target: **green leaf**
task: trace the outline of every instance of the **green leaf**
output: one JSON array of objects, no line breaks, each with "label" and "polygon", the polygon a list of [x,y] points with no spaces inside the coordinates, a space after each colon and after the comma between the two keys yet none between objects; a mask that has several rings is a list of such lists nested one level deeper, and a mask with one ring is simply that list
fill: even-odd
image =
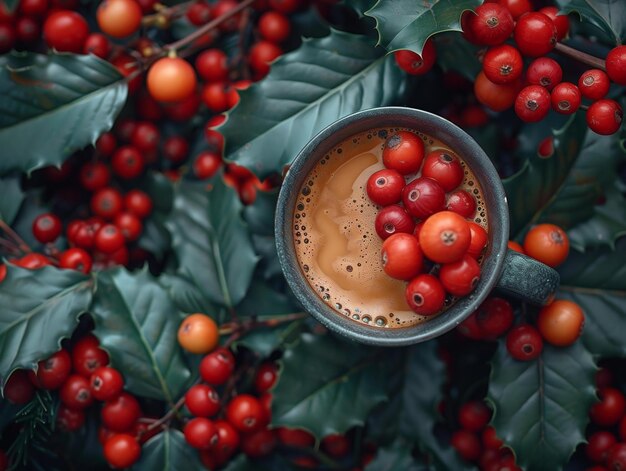
[{"label": "green leaf", "polygon": [[472,469],[462,461],[454,449],[446,444],[442,445],[438,440],[434,430],[435,426],[440,419],[437,407],[442,397],[442,390],[446,377],[445,366],[437,354],[437,342],[430,341],[413,346],[403,351],[403,356],[395,370],[395,375],[388,387],[393,393],[389,403],[381,406],[381,413],[376,419],[372,428],[378,431],[379,440],[390,442],[400,436],[416,444],[421,451],[430,457],[434,468],[441,471],[453,469],[460,471]]},{"label": "green leaf", "polygon": [[177,189],[173,210],[167,225],[173,236],[173,247],[178,257],[180,265],[178,272],[194,283],[211,302],[229,307],[233,307],[242,300],[249,286],[258,258],[253,249],[248,228],[241,217],[243,207],[235,191],[218,179],[210,192],[205,190],[204,185],[200,185],[182,182]]},{"label": "green leaf", "polygon": [[585,323],[582,334],[582,341],[592,354],[604,357],[626,357],[626,344],[623,338],[623,333],[626,326],[626,239],[621,239],[618,243],[615,251],[605,248],[594,248],[585,253],[571,252],[566,262],[559,267],[561,278],[561,285],[556,299],[569,299],[579,304],[585,315]]},{"label": "green leaf", "polygon": [[424,1],[420,0],[380,0],[365,14],[376,19],[376,28],[379,34],[379,42],[389,51],[408,49],[421,55],[426,40],[434,34],[446,31],[462,31],[461,24],[461,17],[464,11],[470,10],[482,4],[482,0],[455,0],[454,2],[441,0]]},{"label": "green leaf", "polygon": [[626,4],[620,0],[556,0],[557,5],[559,6],[561,11],[568,14],[574,12],[578,14],[583,20],[587,21],[597,27],[607,35],[614,40],[615,44],[621,44],[626,38]]},{"label": "green leaf", "polygon": [[[580,154],[560,190],[555,196],[552,202],[542,213],[541,221],[551,222],[565,228],[570,228],[575,225],[584,222],[593,216],[597,208],[593,207],[599,198],[604,195],[608,197],[615,183],[618,166],[625,159],[626,154],[620,149],[618,135],[602,136],[587,130]],[[582,240],[576,242],[582,244]]]},{"label": "green leaf", "polygon": [[333,30],[329,36],[318,39],[305,40],[300,48],[283,56],[274,63],[269,76],[240,93],[241,101],[228,115],[228,121],[218,129],[225,135],[226,154],[229,159],[249,168],[262,178],[276,172],[281,173],[285,165],[289,164],[308,141],[325,127],[339,118],[360,110],[390,104],[403,93],[405,76],[395,64],[393,57],[385,57],[382,49],[374,47],[367,38]]},{"label": "green leaf", "polygon": [[174,303],[178,310],[186,314],[197,313],[204,313],[216,319],[219,317],[216,314],[220,309],[208,300],[197,286],[191,281],[182,276],[169,274],[165,273],[160,276],[158,282],[167,289],[169,297]]},{"label": "green leaf", "polygon": [[200,471],[205,469],[200,461],[198,451],[188,445],[182,432],[175,429],[167,429],[148,441],[142,448],[141,458],[131,469],[135,471],[174,471],[179,470],[192,471],[196,470]]},{"label": "green leaf", "polygon": [[343,433],[353,426],[363,425],[368,414],[375,405],[387,399],[385,379],[388,366],[385,360],[383,350],[348,342],[329,335],[316,336],[306,333],[300,337],[299,342],[285,350],[281,363],[280,379],[273,391],[274,399],[272,403],[272,423],[277,426],[302,427],[319,437],[334,433]]},{"label": "green leaf", "polygon": [[21,189],[19,176],[9,176],[11,177],[0,178],[0,219],[6,223],[11,225],[18,212],[25,197],[25,196]]},{"label": "green leaf", "polygon": [[89,309],[92,295],[92,279],[79,272],[71,270],[62,270],[49,266],[36,270],[30,270],[8,265],[6,278],[0,285],[0,366],[1,386],[3,387],[10,373],[16,369],[36,369],[38,361],[46,358],[60,349],[61,339],[70,337],[78,322],[79,315]]},{"label": "green leaf", "polygon": [[366,11],[373,7],[377,0],[343,0],[343,4],[344,4],[355,10],[360,16],[364,16]]},{"label": "green leaf", "polygon": [[108,272],[102,272],[98,275],[97,288],[93,310],[96,327],[95,332],[103,347],[109,352],[113,366],[123,374],[127,389],[134,394],[167,401],[171,404],[184,390],[185,384],[191,373],[185,364],[176,338],[180,320],[180,314],[164,289],[146,270],[130,273],[122,268]]},{"label": "green leaf", "polygon": [[479,59],[479,53],[480,49],[466,40],[458,33],[452,32],[439,34],[434,37],[437,53],[437,63],[441,66],[444,71],[454,71],[462,75],[469,80],[473,82],[476,77],[483,68]]},{"label": "green leaf", "polygon": [[2,2],[10,12],[14,12],[16,9],[19,3],[19,0],[2,0]]},{"label": "green leaf", "polygon": [[126,99],[127,85],[118,71],[111,64],[92,55],[52,54],[48,56],[31,53],[13,53],[0,57],[0,145],[4,158],[0,160],[0,175],[14,168],[28,172],[47,165],[61,165],[66,158],[75,151],[93,143],[101,133],[111,128]]},{"label": "green leaf", "polygon": [[545,343],[543,351],[537,360],[523,362],[514,360],[508,352],[504,341],[500,341],[492,363],[492,370],[488,398],[494,406],[495,411],[492,423],[499,437],[515,452],[518,465],[527,470],[560,470],[567,462],[578,444],[585,441],[585,429],[589,421],[588,412],[591,405],[596,401],[594,378],[597,368],[590,353],[580,341],[567,348],[555,347]]},{"label": "green leaf", "polygon": [[398,470],[407,471],[423,471],[428,470],[427,466],[417,463],[412,455],[412,447],[402,439],[398,439],[389,446],[379,448],[374,459],[366,466],[365,471],[394,471]]},{"label": "green leaf", "polygon": [[581,149],[581,137],[587,128],[584,115],[579,113],[571,118],[563,128],[552,131],[554,138],[554,154],[548,158],[541,158],[535,153],[528,156],[521,169],[515,174],[503,180],[503,184],[508,198],[510,217],[510,233],[512,238],[520,233],[528,225],[539,218],[543,210],[551,203],[553,198],[565,181]]}]

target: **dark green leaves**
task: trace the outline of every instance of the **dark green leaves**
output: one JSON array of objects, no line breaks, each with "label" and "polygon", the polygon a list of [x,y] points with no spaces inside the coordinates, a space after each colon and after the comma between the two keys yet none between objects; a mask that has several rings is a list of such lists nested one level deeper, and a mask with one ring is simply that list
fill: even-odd
[{"label": "dark green leaves", "polygon": [[319,39],[306,40],[299,49],[283,56],[274,64],[268,77],[262,81],[241,92],[241,103],[228,115],[228,121],[219,129],[226,137],[226,157],[251,169],[262,178],[274,172],[280,173],[285,165],[289,164],[306,143],[317,133],[338,118],[360,110],[389,104],[403,92],[404,75],[394,63],[393,57],[384,57],[384,51],[373,46],[367,38],[333,30],[329,36]]},{"label": "dark green leaves", "polygon": [[194,283],[210,301],[229,307],[233,307],[242,300],[248,288],[258,259],[253,250],[248,230],[241,217],[242,205],[235,191],[218,179],[210,192],[203,185],[181,184],[177,189],[174,204],[174,208],[167,225],[173,235],[173,246],[180,262],[179,273]]},{"label": "dark green leaves", "polygon": [[127,87],[120,74],[112,65],[92,55],[53,54],[49,56],[30,53],[14,53],[0,58],[0,144],[3,157],[0,161],[0,175],[14,168],[29,172],[37,168],[48,165],[59,165],[73,152],[94,142],[102,132],[111,128],[126,99]]},{"label": "dark green leaves", "polygon": [[21,190],[20,185],[20,178],[17,176],[12,176],[10,177],[0,178],[0,220],[1,220],[10,225],[13,221],[18,212],[21,205],[24,199],[24,195]]},{"label": "dark green leaves", "polygon": [[496,410],[492,423],[501,439],[515,451],[518,465],[525,469],[542,469],[559,470],[567,462],[577,445],[585,440],[584,431],[588,421],[588,411],[596,396],[593,379],[596,369],[592,356],[579,341],[568,348],[559,348],[544,344],[544,351],[537,360],[525,362],[516,361],[508,354],[504,341],[501,341],[493,360],[491,379],[489,387],[489,398]]},{"label": "dark green leaves", "polygon": [[179,430],[173,429],[167,429],[151,439],[143,446],[140,460],[134,465],[132,469],[138,471],[174,471],[178,470],[193,471],[200,471],[205,469],[199,459],[198,452],[187,444],[183,435]]},{"label": "dark green leaves", "polygon": [[343,433],[350,428],[357,425],[363,425],[368,414],[373,407],[387,398],[385,381],[386,369],[383,353],[377,349],[340,340],[330,335],[316,336],[304,333],[297,344],[285,350],[283,358],[279,382],[273,391],[274,399],[272,403],[272,424],[306,428],[318,437],[334,433]]},{"label": "dark green leaves", "polygon": [[0,366],[1,386],[3,386],[10,373],[17,368],[35,369],[38,361],[48,357],[59,349],[61,338],[70,337],[78,322],[78,316],[89,308],[91,300],[92,280],[79,272],[46,267],[35,271],[9,266],[6,278],[0,285]]},{"label": "dark green leaves", "polygon": [[191,374],[184,362],[176,337],[180,321],[177,309],[168,296],[164,288],[146,271],[130,273],[122,268],[111,272],[100,272],[97,282],[97,291],[93,308],[93,314],[96,324],[95,332],[101,343],[111,356],[113,366],[123,373],[128,390],[138,395],[173,402],[184,389]]},{"label": "dark green leaves", "polygon": [[389,51],[401,49],[409,49],[420,55],[427,39],[434,34],[445,31],[462,31],[460,22],[462,13],[467,10],[473,9],[481,4],[482,0],[457,0],[453,2],[441,0],[426,1],[420,0],[380,0],[365,14],[376,19],[376,27],[379,33],[379,42]]},{"label": "dark green leaves", "polygon": [[584,134],[586,127],[584,116],[580,114],[573,117],[564,128],[553,132],[554,138],[554,153],[551,157],[542,159],[536,153],[529,155],[520,172],[502,181],[508,198],[510,217],[510,233],[512,238],[522,231],[526,225],[539,218],[543,209],[548,205],[567,177],[571,168],[577,157],[581,147],[580,137]]},{"label": "dark green leaves", "polygon": [[393,471],[397,470],[408,471],[423,471],[429,469],[424,465],[419,465],[412,456],[412,450],[409,444],[400,438],[389,446],[378,449],[375,458],[366,466],[365,471]]},{"label": "dark green leaves", "polygon": [[564,13],[576,12],[580,15],[582,19],[589,22],[602,30],[606,35],[614,40],[616,44],[621,44],[626,38],[626,4],[620,0],[557,0],[556,2]]}]

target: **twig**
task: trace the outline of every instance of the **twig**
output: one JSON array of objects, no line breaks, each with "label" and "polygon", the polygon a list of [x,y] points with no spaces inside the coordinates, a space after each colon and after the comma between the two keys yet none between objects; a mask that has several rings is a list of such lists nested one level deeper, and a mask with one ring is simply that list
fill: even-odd
[{"label": "twig", "polygon": [[176,415],[180,408],[184,405],[185,401],[185,396],[182,396],[174,405],[164,416],[150,424],[140,435],[142,435],[159,427],[167,423]]},{"label": "twig", "polygon": [[606,71],[606,65],[604,60],[591,55],[574,48],[566,45],[562,43],[557,43],[555,47],[555,51],[561,54],[574,59],[582,63],[601,70]]},{"label": "twig", "polygon": [[305,318],[307,314],[303,312],[299,312],[283,315],[266,317],[262,316],[257,318],[249,319],[240,323],[234,322],[225,323],[220,327],[219,332],[220,336],[232,334],[236,332],[243,333],[254,328],[261,327],[274,327],[283,323],[289,322]]},{"label": "twig", "polygon": [[4,231],[11,239],[16,242],[19,249],[23,252],[28,253],[32,252],[32,250],[24,240],[7,224],[2,220],[0,220],[0,229]]},{"label": "twig", "polygon": [[142,25],[147,26],[157,25],[163,21],[168,21],[185,15],[188,9],[197,0],[192,0],[168,7],[161,6],[154,14],[144,16],[142,19]]}]

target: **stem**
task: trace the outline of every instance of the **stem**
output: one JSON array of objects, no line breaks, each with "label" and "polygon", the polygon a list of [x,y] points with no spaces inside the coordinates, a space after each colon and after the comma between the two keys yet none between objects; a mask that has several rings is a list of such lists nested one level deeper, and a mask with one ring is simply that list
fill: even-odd
[{"label": "stem", "polygon": [[183,395],[165,415],[152,423],[147,428],[142,434],[146,433],[155,429],[169,422],[177,413],[180,408],[184,405],[185,401],[185,396]]},{"label": "stem", "polygon": [[251,319],[241,322],[231,322],[223,324],[218,331],[220,336],[236,333],[242,334],[247,331],[259,327],[274,327],[283,323],[299,320],[307,317],[307,314],[303,312],[297,312],[278,316],[260,317],[255,319]]},{"label": "stem", "polygon": [[606,71],[606,66],[604,60],[578,50],[572,47],[566,45],[562,43],[557,43],[555,47],[555,51],[561,54],[574,59],[582,63],[601,70]]},{"label": "stem", "polygon": [[25,253],[29,253],[33,251],[20,236],[7,224],[2,220],[0,220],[0,229],[4,231],[11,239],[16,242],[19,249]]},{"label": "stem", "polygon": [[0,237],[0,247],[4,248],[7,252],[13,255],[20,255],[21,253],[18,247],[11,241],[7,239],[4,239]]},{"label": "stem", "polygon": [[210,31],[218,26],[228,19],[234,16],[255,2],[257,0],[245,0],[234,8],[203,26],[199,28],[189,35],[175,42],[168,44],[163,47],[164,51],[177,50],[191,43],[200,38]]}]

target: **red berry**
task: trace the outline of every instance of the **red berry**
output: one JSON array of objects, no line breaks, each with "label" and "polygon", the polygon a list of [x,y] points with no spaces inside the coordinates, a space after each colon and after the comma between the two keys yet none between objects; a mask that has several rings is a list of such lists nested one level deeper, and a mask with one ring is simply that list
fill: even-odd
[{"label": "red berry", "polygon": [[40,17],[44,16],[48,9],[48,0],[21,0],[19,3],[19,10],[22,15],[27,16],[31,16]]},{"label": "red berry", "polygon": [[255,389],[260,395],[270,390],[275,384],[277,380],[278,374],[278,368],[276,364],[272,362],[268,362],[261,365],[257,371],[254,382]]},{"label": "red berry", "polygon": [[280,47],[273,43],[268,41],[259,41],[250,48],[248,59],[250,66],[255,72],[258,78],[264,77],[270,71],[270,63],[282,55],[283,51]]},{"label": "red berry", "polygon": [[202,90],[202,100],[208,109],[216,113],[220,113],[229,109],[228,97],[227,94],[231,87],[222,82],[206,83]]},{"label": "red berry", "polygon": [[516,20],[523,15],[528,12],[533,11],[533,6],[530,0],[501,0],[493,2],[504,6],[507,8],[515,20]]},{"label": "red berry", "polygon": [[469,220],[468,224],[470,228],[470,236],[471,240],[470,245],[467,251],[467,254],[475,258],[480,257],[482,253],[488,242],[488,237],[487,233],[483,227],[474,222],[470,221]]},{"label": "red berry", "polygon": [[35,270],[51,264],[51,260],[41,254],[37,253],[29,253],[13,263],[16,265],[30,270]]},{"label": "red berry", "polygon": [[5,385],[3,392],[3,397],[11,403],[19,405],[25,404],[31,401],[35,394],[35,388],[30,380],[26,371],[24,370],[16,370],[11,375]]},{"label": "red berry", "polygon": [[607,459],[610,448],[617,443],[617,438],[611,433],[607,431],[598,431],[588,437],[588,442],[585,448],[586,456],[592,461],[598,463],[605,463]]},{"label": "red berry", "polygon": [[563,114],[571,114],[577,111],[581,102],[581,94],[577,86],[568,82],[561,82],[551,91],[551,97],[552,109],[558,113]]},{"label": "red berry", "polygon": [[134,189],[128,192],[124,197],[124,205],[128,211],[141,219],[144,219],[150,215],[153,206],[152,199],[143,191]]},{"label": "red berry", "polygon": [[476,211],[476,202],[473,196],[469,192],[462,190],[456,190],[448,195],[446,206],[447,210],[458,214],[465,218],[469,218],[473,217]]},{"label": "red berry", "polygon": [[204,381],[212,385],[219,385],[224,384],[233,373],[235,366],[235,360],[232,354],[229,350],[223,348],[219,348],[204,357],[200,364],[199,369],[200,375]]},{"label": "red berry", "polygon": [[200,26],[206,23],[210,20],[211,16],[211,7],[202,1],[198,1],[190,5],[188,9],[187,8],[186,16],[190,23],[196,26]]},{"label": "red berry", "polygon": [[91,376],[90,382],[91,391],[94,398],[100,401],[106,401],[114,399],[123,391],[124,381],[121,374],[114,367],[98,367]]},{"label": "red berry", "polygon": [[116,215],[122,211],[123,202],[122,197],[119,191],[110,187],[106,187],[99,190],[92,196],[90,204],[91,211],[97,216],[107,219],[113,219]]},{"label": "red berry", "polygon": [[61,349],[45,360],[38,362],[37,377],[39,386],[44,389],[52,390],[60,388],[67,380],[71,372],[71,367],[72,363],[70,354],[65,349]]},{"label": "red berry", "polygon": [[64,431],[71,432],[75,431],[81,428],[85,421],[85,413],[83,409],[78,409],[70,408],[63,404],[61,404],[57,412],[56,421],[57,427]]},{"label": "red berry", "polygon": [[260,428],[263,424],[265,416],[263,408],[259,402],[255,397],[245,394],[237,396],[231,400],[226,409],[226,416],[228,421],[238,430],[242,432],[251,432]]},{"label": "red berry", "polygon": [[105,60],[108,56],[111,48],[110,42],[107,37],[102,34],[98,33],[91,33],[87,38],[84,44],[83,51],[86,54],[92,54]]},{"label": "red berry", "polygon": [[430,178],[424,177],[420,177],[408,183],[404,188],[402,200],[407,211],[413,216],[420,219],[425,218],[444,209],[445,207],[445,192],[438,182]]},{"label": "red berry", "polygon": [[141,409],[139,404],[135,397],[123,391],[115,398],[105,402],[101,411],[101,417],[103,425],[114,432],[122,432],[130,430],[141,415]]},{"label": "red berry", "polygon": [[626,443],[617,443],[610,448],[607,456],[606,463],[606,469],[609,471],[621,471],[626,469]]},{"label": "red berry", "polygon": [[78,374],[74,374],[69,377],[61,387],[59,396],[62,402],[68,407],[74,409],[82,409],[88,407],[93,401],[93,399],[89,385],[89,381],[84,377]]},{"label": "red berry", "polygon": [[411,75],[421,75],[425,74],[431,70],[436,60],[436,50],[432,40],[428,39],[424,45],[422,53],[418,54],[409,50],[399,50],[394,52],[395,61],[402,70]]},{"label": "red berry", "polygon": [[514,29],[514,23],[512,15],[507,8],[497,4],[491,3],[485,3],[475,9],[475,14],[470,12],[465,15],[466,21],[463,29],[469,33],[471,37],[479,45],[493,46],[501,44],[510,36]]},{"label": "red berry", "polygon": [[539,85],[551,91],[555,86],[561,82],[563,74],[561,66],[553,59],[546,57],[541,57],[531,62],[527,70],[526,77],[529,84],[534,85]]},{"label": "red berry", "polygon": [[526,361],[535,359],[541,354],[543,347],[543,341],[537,329],[530,325],[526,324],[522,324],[511,329],[507,335],[506,340],[506,344],[508,352],[515,360]]},{"label": "red berry", "polygon": [[97,151],[104,156],[109,156],[113,153],[117,146],[117,141],[113,133],[109,132],[101,134],[96,142],[95,146]]},{"label": "red berry", "polygon": [[481,454],[481,446],[480,441],[474,433],[466,430],[458,430],[452,435],[451,444],[465,461],[474,461],[478,460]]},{"label": "red berry", "polygon": [[276,436],[281,443],[287,446],[299,448],[304,448],[313,447],[316,441],[314,436],[306,430],[298,428],[278,427],[276,430]]},{"label": "red berry", "polygon": [[609,99],[601,99],[591,104],[588,109],[586,115],[587,124],[591,130],[598,134],[605,135],[613,134],[618,131],[621,125],[623,117],[622,107],[616,101]]},{"label": "red berry", "polygon": [[368,180],[366,189],[369,198],[378,205],[382,206],[386,206],[400,202],[405,182],[404,178],[398,171],[389,169],[383,169],[372,174]]},{"label": "red berry", "polygon": [[138,217],[133,214],[129,212],[124,212],[117,215],[114,221],[115,226],[120,230],[124,237],[128,241],[133,241],[137,240],[140,236],[143,230],[143,225],[141,221]]},{"label": "red berry", "polygon": [[164,157],[170,161],[175,163],[179,163],[183,162],[186,158],[189,151],[189,145],[186,139],[180,136],[171,136],[164,142],[163,147],[163,153]]},{"label": "red berry", "polygon": [[565,14],[559,14],[559,8],[552,6],[548,6],[538,10],[539,12],[544,14],[552,20],[556,28],[557,32],[557,40],[560,41],[566,37],[569,31],[569,17]]},{"label": "red berry", "polygon": [[96,161],[94,162],[87,162],[81,167],[79,179],[82,186],[89,191],[96,191],[107,186],[110,180],[110,172],[108,166],[101,162]]},{"label": "red berry", "polygon": [[109,361],[108,354],[103,350],[99,348],[99,343],[96,337],[90,334],[88,334],[82,338],[77,342],[72,350],[72,364],[75,372],[89,379],[91,375],[98,367],[107,365]]},{"label": "red berry", "polygon": [[626,46],[621,45],[614,48],[609,52],[606,58],[606,73],[612,81],[620,85],[626,85]]},{"label": "red berry", "polygon": [[463,181],[464,175],[464,171],[458,157],[453,153],[447,150],[440,149],[432,152],[427,155],[422,171],[422,176],[436,180],[446,192],[453,190]]},{"label": "red berry", "polygon": [[506,44],[492,47],[486,53],[483,59],[483,70],[487,78],[492,82],[498,84],[505,84],[515,82],[521,75],[523,71],[523,60],[521,54],[516,48]]},{"label": "red berry", "polygon": [[203,417],[199,417],[190,420],[184,427],[184,435],[188,444],[194,448],[207,450],[217,443],[218,439],[217,429],[212,421]]},{"label": "red berry", "polygon": [[48,16],[43,27],[43,36],[46,43],[49,47],[58,51],[80,53],[83,51],[84,44],[89,34],[89,28],[87,22],[80,14],[73,11],[65,10],[57,10]]},{"label": "red berry", "polygon": [[139,122],[134,128],[131,139],[132,145],[137,149],[143,152],[152,152],[157,150],[160,139],[160,133],[158,128],[153,122]]},{"label": "red berry", "polygon": [[485,428],[491,417],[491,410],[487,407],[483,401],[470,401],[463,404],[460,409],[458,419],[461,427],[471,432],[480,432],[484,428]]},{"label": "red berry", "polygon": [[219,395],[217,393],[211,386],[200,384],[191,387],[185,395],[185,405],[192,415],[199,417],[212,417],[219,411],[220,407]]},{"label": "red berry", "polygon": [[351,443],[345,435],[339,434],[331,434],[323,438],[321,442],[321,449],[327,454],[332,457],[337,458],[341,458],[346,456],[350,451],[351,447]]},{"label": "red berry", "polygon": [[423,255],[417,238],[411,234],[403,233],[397,233],[392,235],[383,242],[381,253],[383,268],[386,274],[393,278],[404,280],[408,280],[415,277],[421,272],[423,265]]},{"label": "red berry", "polygon": [[598,395],[600,398],[600,402],[595,404],[591,407],[590,414],[591,420],[596,424],[602,426],[611,426],[618,423],[626,411],[626,400],[623,394],[615,388],[608,387],[599,390]]},{"label": "red berry", "polygon": [[419,238],[419,244],[426,257],[435,262],[440,263],[450,263],[458,261],[466,254],[471,242],[471,234],[469,225],[465,219],[457,214],[450,211],[441,211],[429,217],[424,223],[420,231]]},{"label": "red berry", "polygon": [[300,8],[301,4],[301,0],[269,0],[269,5],[272,10],[278,11],[284,14],[290,14],[294,12]]},{"label": "red berry", "polygon": [[0,24],[0,55],[10,51],[14,47],[16,40],[16,32],[14,28],[9,24]]},{"label": "red berry", "polygon": [[143,173],[145,163],[142,154],[135,148],[131,146],[122,146],[113,154],[111,163],[114,173],[123,179],[135,179]]},{"label": "red berry", "polygon": [[512,326],[514,318],[513,309],[511,305],[506,299],[491,297],[482,303],[478,310],[476,318],[478,326],[486,338],[496,338],[504,334]]},{"label": "red berry", "polygon": [[106,224],[99,229],[96,233],[94,241],[95,242],[95,246],[101,253],[110,254],[115,252],[125,245],[125,240],[124,235],[118,227],[112,224]]},{"label": "red berry", "polygon": [[375,229],[379,237],[384,240],[396,233],[403,233],[412,234],[415,228],[415,224],[413,219],[405,210],[402,206],[396,205],[391,205],[382,209],[377,215],[375,221]]},{"label": "red berry", "polygon": [[462,259],[458,261],[442,265],[440,269],[439,276],[441,282],[447,292],[455,296],[464,296],[473,291],[480,278],[480,267],[474,258],[468,255],[464,255]]},{"label": "red berry", "polygon": [[280,13],[275,11],[268,11],[259,17],[258,26],[260,35],[266,40],[275,43],[280,43],[288,38],[291,30],[291,26],[288,18]]},{"label": "red berry", "polygon": [[[217,18],[224,15],[231,10],[237,7],[237,2],[234,0],[219,0],[213,4],[212,13],[212,18]],[[221,23],[220,29],[227,32],[236,30],[239,24],[240,15],[238,14]]]},{"label": "red berry", "polygon": [[62,224],[60,219],[54,213],[46,213],[38,216],[34,221],[32,227],[33,234],[40,243],[47,243],[54,242],[62,232]]},{"label": "red berry", "polygon": [[405,293],[407,302],[411,309],[419,315],[429,316],[437,313],[442,309],[445,301],[445,291],[439,279],[432,275],[428,274],[420,274],[408,283]]},{"label": "red berry", "polygon": [[537,85],[531,85],[522,89],[518,95],[515,104],[515,112],[522,121],[527,122],[536,122],[542,120],[548,113],[550,109],[550,94],[544,87]]},{"label": "red berry", "polygon": [[237,430],[228,422],[223,420],[214,421],[218,436],[218,440],[211,450],[211,451],[217,455],[218,461],[225,462],[232,456],[239,446],[240,438]]},{"label": "red berry", "polygon": [[542,13],[536,12],[530,12],[520,17],[515,27],[514,38],[520,51],[523,55],[535,57],[544,55],[550,52],[555,46],[557,42],[557,31],[553,22],[549,17]]},{"label": "red berry", "polygon": [[241,448],[244,454],[253,458],[258,458],[266,456],[272,452],[276,445],[276,436],[274,431],[265,428],[246,434],[241,437]]},{"label": "red berry", "polygon": [[508,84],[495,84],[488,79],[482,70],[474,81],[474,93],[478,101],[493,111],[503,111],[508,109],[513,105],[518,92],[521,87],[521,79]]},{"label": "red berry", "polygon": [[604,71],[597,69],[590,69],[583,73],[580,77],[578,82],[578,86],[582,96],[591,100],[598,100],[604,98],[608,92],[610,87],[610,80],[608,76]]},{"label": "red berry", "polygon": [[137,441],[133,436],[126,434],[114,434],[106,442],[104,446],[104,457],[110,466],[117,469],[127,468],[131,466],[139,459],[141,452],[141,448]]},{"label": "red berry", "polygon": [[194,160],[193,167],[194,174],[197,178],[202,180],[210,178],[216,174],[222,164],[222,160],[220,155],[216,153],[208,151],[206,151],[199,154]]},{"label": "red berry", "polygon": [[497,437],[495,429],[491,426],[487,426],[483,431],[482,436],[482,443],[484,448],[487,449],[498,450],[503,446],[503,441]]},{"label": "red berry", "polygon": [[202,79],[208,82],[223,82],[227,80],[229,71],[228,64],[228,59],[226,54],[222,50],[214,48],[215,49],[208,49],[200,53],[196,59],[195,66],[198,73]]},{"label": "red berry", "polygon": [[478,325],[477,320],[477,315],[478,311],[475,311],[468,316],[457,328],[458,332],[465,337],[474,340],[481,340],[484,338],[484,334]]},{"label": "red berry", "polygon": [[414,173],[418,171],[424,157],[424,144],[421,138],[412,132],[406,131],[399,131],[386,139],[383,152],[383,162],[386,167],[397,171],[403,175]]},{"label": "red berry", "polygon": [[30,17],[22,17],[17,20],[15,28],[16,33],[18,42],[24,44],[32,44],[38,41],[41,36],[40,27],[38,22],[34,19]]}]

